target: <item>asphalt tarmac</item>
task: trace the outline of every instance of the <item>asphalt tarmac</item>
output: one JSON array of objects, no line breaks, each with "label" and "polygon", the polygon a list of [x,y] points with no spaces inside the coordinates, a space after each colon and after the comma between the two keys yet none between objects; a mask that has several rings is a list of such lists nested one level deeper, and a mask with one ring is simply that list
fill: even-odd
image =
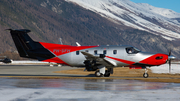
[{"label": "asphalt tarmac", "polygon": [[[27,78],[36,79],[59,79],[63,78],[68,79],[118,79],[135,80],[140,80],[152,82],[174,82],[179,83],[180,79],[179,77],[174,78],[170,77],[152,77],[153,75],[147,78],[131,76],[126,76],[128,77],[123,76],[119,76],[101,77],[95,77],[95,75],[93,74],[87,74],[81,75],[83,74],[74,74],[56,73],[54,72],[65,70],[78,69],[77,67],[63,66],[54,66],[52,67],[48,65],[0,65],[0,77],[11,77],[22,78],[29,79]],[[82,68],[82,72],[84,72],[83,70]]]},{"label": "asphalt tarmac", "polygon": [[[100,78],[93,75],[83,75],[73,74],[53,73],[56,71],[76,69],[77,67],[62,66],[60,67],[57,66],[51,67],[48,65],[0,65],[0,101],[50,101],[48,100],[55,101],[85,101],[83,100],[90,101],[110,101],[108,100],[119,101],[119,99],[126,101],[140,101],[138,100],[153,101],[157,100],[160,101],[170,101],[168,100],[176,101],[180,100],[179,93],[180,95],[180,83],[174,83],[152,82],[148,82],[141,80],[136,80],[137,78],[146,79],[142,77],[100,77]],[[149,77],[148,79],[156,78],[154,77]]]},{"label": "asphalt tarmac", "polygon": [[5,76],[9,77],[10,76],[15,77],[19,76],[23,77],[30,76],[38,76],[51,77],[49,76],[53,77],[51,76],[61,77],[59,76],[66,77],[70,77],[68,76],[73,77],[84,76],[86,75],[72,75],[68,74],[54,73],[55,71],[68,70],[72,69],[76,69],[77,67],[61,66],[62,67],[54,66],[52,67],[48,65],[0,65],[0,76],[3,77],[7,77]]},{"label": "asphalt tarmac", "polygon": [[[142,77],[121,77],[117,76],[117,77],[112,76],[108,77],[95,77],[95,75],[93,74],[87,75],[77,74],[79,73],[75,74],[55,73],[56,71],[69,70],[74,69],[78,69],[78,67],[63,66],[57,67],[59,66],[40,65],[0,65],[0,77],[18,77],[23,78],[27,77],[30,78],[34,78],[38,77],[45,78],[51,77],[51,79],[56,78],[64,78],[62,77],[72,78],[77,79],[75,78],[86,79],[90,79],[88,78],[93,79],[145,79]],[[148,77],[151,78],[157,78],[155,77]]]}]

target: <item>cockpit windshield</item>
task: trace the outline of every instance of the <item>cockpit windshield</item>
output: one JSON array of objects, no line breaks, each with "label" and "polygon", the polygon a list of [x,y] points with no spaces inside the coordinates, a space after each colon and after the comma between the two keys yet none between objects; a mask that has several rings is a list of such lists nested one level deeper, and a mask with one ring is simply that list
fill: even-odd
[{"label": "cockpit windshield", "polygon": [[130,54],[135,54],[141,51],[136,48],[132,47],[127,47],[126,50],[127,53]]}]

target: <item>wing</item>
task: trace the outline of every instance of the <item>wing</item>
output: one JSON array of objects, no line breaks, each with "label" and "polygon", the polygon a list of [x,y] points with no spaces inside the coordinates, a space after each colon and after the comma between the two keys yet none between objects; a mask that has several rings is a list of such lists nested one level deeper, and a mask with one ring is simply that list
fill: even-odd
[{"label": "wing", "polygon": [[105,55],[101,54],[97,55],[93,55],[89,53],[85,52],[81,52],[85,57],[87,60],[95,60],[96,62],[96,64],[103,65],[107,67],[113,67],[118,65],[114,62],[106,59],[105,60]]}]

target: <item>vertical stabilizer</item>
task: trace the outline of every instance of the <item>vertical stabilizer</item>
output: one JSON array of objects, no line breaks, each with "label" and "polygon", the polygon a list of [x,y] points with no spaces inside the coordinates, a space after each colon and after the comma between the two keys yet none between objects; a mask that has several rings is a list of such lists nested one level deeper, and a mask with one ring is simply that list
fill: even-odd
[{"label": "vertical stabilizer", "polygon": [[9,29],[13,40],[20,56],[23,57],[29,57],[28,53],[27,52],[28,50],[33,49],[32,45],[29,44],[33,44],[34,41],[26,34],[29,32],[30,32],[30,30],[24,29],[19,30],[15,30]]},{"label": "vertical stabilizer", "polygon": [[40,44],[39,42],[36,42],[31,39],[27,33],[31,32],[30,30],[26,29],[19,29],[17,30],[7,29],[10,30],[11,35],[17,49],[20,56],[23,57],[37,59],[41,61],[42,60],[48,59],[54,57],[54,55]]}]

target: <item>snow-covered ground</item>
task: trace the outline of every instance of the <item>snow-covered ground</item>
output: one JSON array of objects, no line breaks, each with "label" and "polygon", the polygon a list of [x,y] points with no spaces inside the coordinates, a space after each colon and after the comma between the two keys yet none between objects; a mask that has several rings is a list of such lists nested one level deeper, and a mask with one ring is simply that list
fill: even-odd
[{"label": "snow-covered ground", "polygon": [[112,92],[110,91],[82,91],[72,90],[54,89],[41,89],[23,88],[11,88],[5,89],[7,88],[3,89],[0,89],[0,100],[3,101],[142,101],[179,101],[180,99],[180,88],[167,89],[157,90],[153,90],[135,91]]},{"label": "snow-covered ground", "polygon": [[[149,68],[151,69],[153,73],[169,73],[169,64],[163,64],[165,65],[156,66]],[[171,64],[171,74],[180,74],[180,64]]]},{"label": "snow-covered ground", "polygon": [[42,63],[49,63],[47,62],[35,61],[12,61],[11,65],[12,64],[20,64],[33,63],[39,64]]},{"label": "snow-covered ground", "polygon": [[21,60],[17,61],[17,60],[13,61],[11,62],[13,63],[8,63],[8,64],[0,62],[0,65],[36,65],[45,64],[49,65],[49,62],[47,62],[35,61]]},{"label": "snow-covered ground", "polygon": [[85,80],[79,79],[75,80],[71,79],[67,80],[66,79],[48,80],[36,80],[28,79],[30,80],[22,79],[0,79],[0,101],[142,101],[175,101],[179,101],[180,99],[180,89],[179,84],[167,83],[157,83],[147,82],[132,80],[113,80],[109,81],[101,80]]}]

